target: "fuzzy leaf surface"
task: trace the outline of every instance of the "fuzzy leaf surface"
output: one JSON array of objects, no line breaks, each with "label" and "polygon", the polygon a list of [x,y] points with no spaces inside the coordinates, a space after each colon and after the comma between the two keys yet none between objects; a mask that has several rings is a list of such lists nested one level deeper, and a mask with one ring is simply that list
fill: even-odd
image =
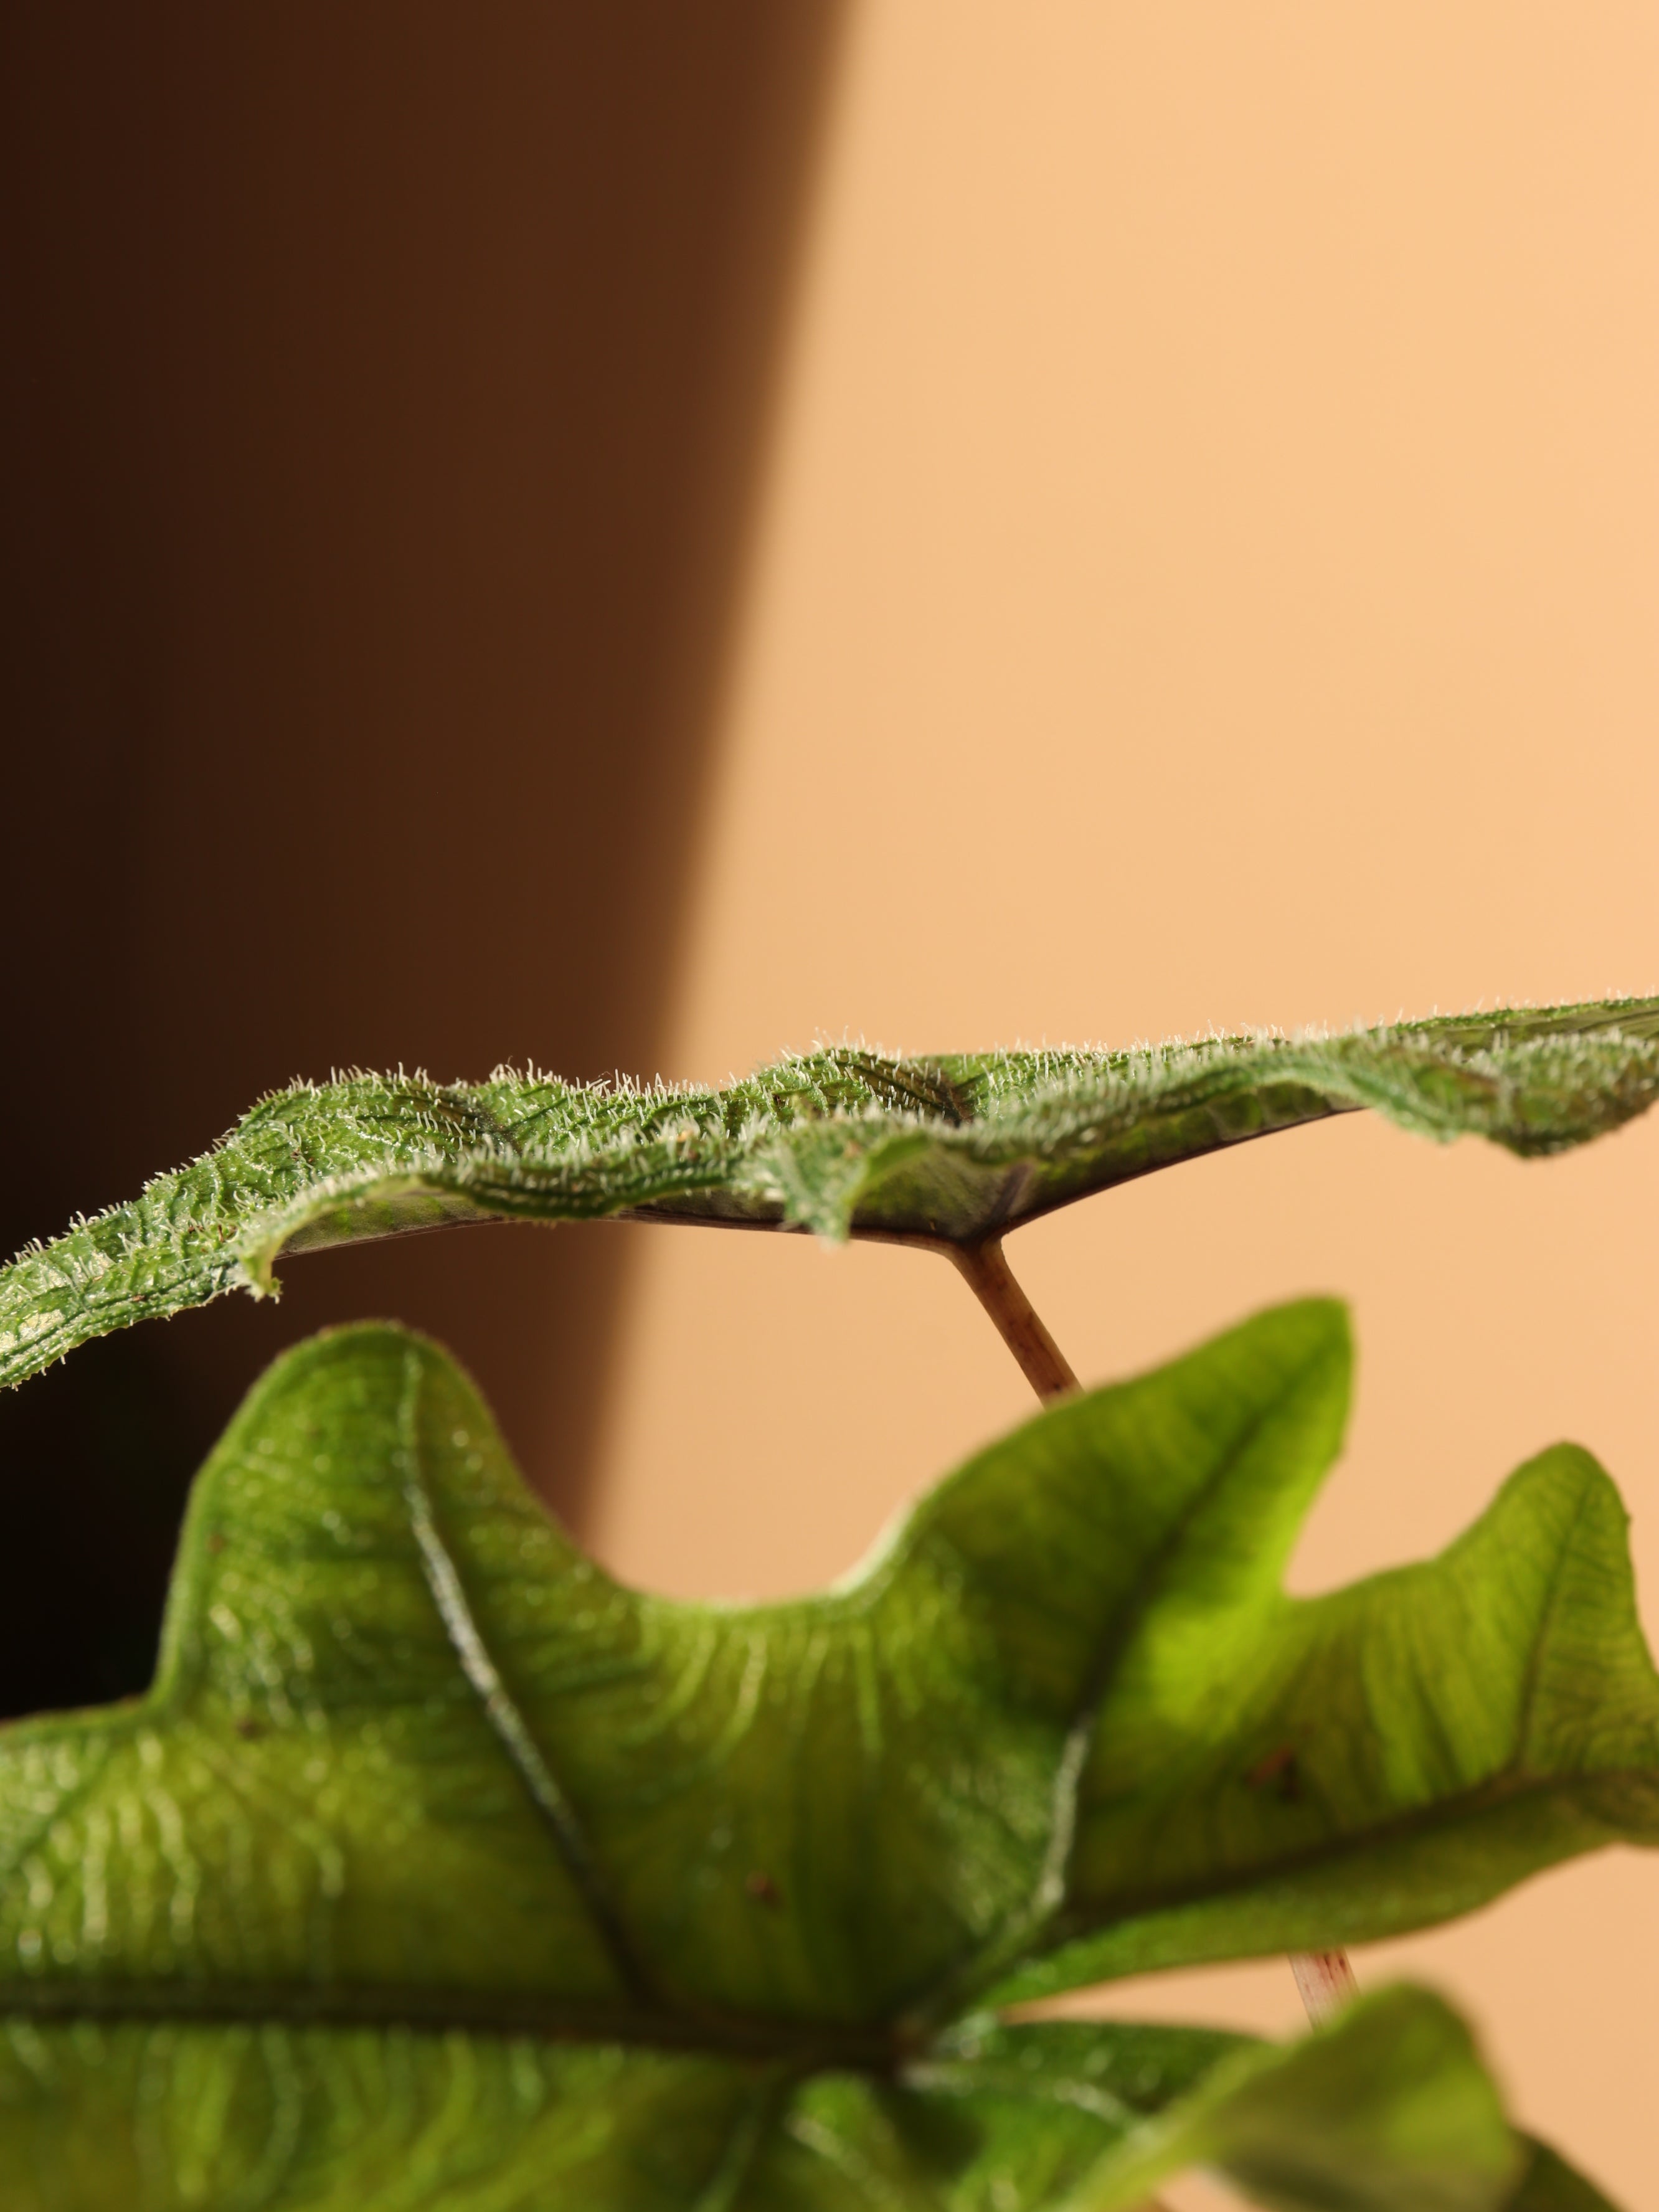
[{"label": "fuzzy leaf surface", "polygon": [[1645,1111],[1659,1093],[1659,1000],[1633,999],[1422,1021],[1332,1036],[1242,1035],[1126,1050],[1017,1051],[896,1060],[844,1047],[787,1059],[723,1090],[574,1085],[505,1070],[476,1085],[365,1074],[265,1098],[207,1156],[0,1272],[0,1384],[15,1384],[92,1336],[203,1304],[235,1287],[265,1292],[280,1255],[454,1222],[622,1218],[914,1240],[969,1248],[1076,1199],[1244,1140],[1364,1107],[1437,1139],[1475,1133],[1523,1155],[1549,1154],[1589,1140]]},{"label": "fuzzy leaf surface", "polygon": [[[1004,2114],[989,2074],[1085,2064],[1068,2029],[975,2029],[987,2005],[1141,1967],[1398,1933],[1484,1900],[1534,1869],[1611,1839],[1659,1840],[1659,1688],[1635,1623],[1617,1496],[1582,1453],[1546,1454],[1442,1559],[1310,1601],[1279,1590],[1284,1553],[1340,1437],[1349,1364],[1341,1310],[1314,1302],[1271,1311],[1161,1370],[1053,1408],[941,1484],[841,1588],[786,1605],[720,1607],[672,1603],[620,1587],[562,1535],[520,1481],[476,1393],[435,1346],[379,1325],[334,1332],[287,1355],[254,1390],[198,1482],[186,1525],[155,1690],[131,1706],[26,1721],[0,1733],[0,2172],[37,2172],[40,2205],[542,2206],[851,2212],[891,2159],[890,2202],[988,2212],[1054,2203],[1113,2146],[1091,2128]],[[1089,2029],[1117,2128],[1194,2087],[1219,2048]],[[1442,2156],[1390,2101],[1413,2157]]]}]

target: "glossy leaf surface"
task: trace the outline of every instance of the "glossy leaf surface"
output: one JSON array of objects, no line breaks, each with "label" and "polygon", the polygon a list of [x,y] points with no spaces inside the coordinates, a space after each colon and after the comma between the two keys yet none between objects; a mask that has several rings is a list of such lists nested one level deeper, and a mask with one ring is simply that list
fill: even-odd
[{"label": "glossy leaf surface", "polygon": [[477,1085],[363,1075],[268,1097],[204,1158],[0,1272],[0,1383],[15,1384],[88,1339],[145,1318],[176,1313],[239,1287],[265,1291],[280,1255],[400,1231],[477,1219],[575,1220],[615,1216],[972,1246],[1073,1200],[1235,1143],[1363,1107],[1442,1140],[1472,1132],[1529,1156],[1579,1145],[1644,1111],[1659,1093],[1659,1000],[1629,1000],[1429,1020],[1334,1036],[1249,1035],[1127,1050],[1014,1052],[894,1060],[844,1047],[784,1060],[722,1091],[582,1086],[504,1072]]},{"label": "glossy leaf surface", "polygon": [[[288,1355],[254,1391],[197,1486],[154,1692],[133,1706],[26,1722],[0,1734],[0,2170],[85,2174],[41,2206],[121,2203],[129,2169],[173,2176],[156,2204],[811,2207],[850,2211],[884,2160],[891,2202],[999,2211],[1057,2202],[1113,2145],[1085,2125],[1005,2114],[992,2074],[1102,2067],[1116,2128],[1195,2084],[1219,2046],[1112,2031],[974,2027],[987,2003],[1142,1967],[1397,1932],[1480,1902],[1535,1868],[1610,1838],[1659,1839],[1659,1690],[1634,1621],[1617,1497],[1582,1453],[1546,1454],[1443,1559],[1310,1602],[1281,1595],[1282,1559],[1340,1435],[1349,1357],[1340,1310],[1314,1303],[1270,1312],[1156,1374],[1056,1407],[932,1492],[845,1587],[786,1606],[702,1608],[624,1590],[570,1545],[522,1486],[471,1389],[435,1347],[380,1326],[336,1332]],[[1182,2154],[1237,2162],[1267,2203],[1417,2203],[1320,2197],[1317,2172],[1272,2165],[1275,2099],[1249,2069],[1198,2094]],[[1410,2083],[1368,2059],[1374,2077],[1411,2159],[1445,2161]]]}]

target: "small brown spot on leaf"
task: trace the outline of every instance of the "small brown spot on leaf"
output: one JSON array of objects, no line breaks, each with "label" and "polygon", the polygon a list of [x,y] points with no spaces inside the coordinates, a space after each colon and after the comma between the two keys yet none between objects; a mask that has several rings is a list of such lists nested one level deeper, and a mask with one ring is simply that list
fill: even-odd
[{"label": "small brown spot on leaf", "polygon": [[1247,1785],[1254,1790],[1273,1786],[1281,1802],[1291,1803],[1300,1802],[1301,1786],[1296,1750],[1291,1747],[1279,1747],[1268,1753],[1250,1770],[1245,1778]]},{"label": "small brown spot on leaf", "polygon": [[258,1740],[266,1732],[263,1723],[251,1716],[240,1716],[234,1721],[233,1725],[235,1734],[246,1740]]},{"label": "small brown spot on leaf", "polygon": [[756,1902],[774,1909],[781,1904],[781,1893],[776,1883],[769,1875],[761,1871],[751,1871],[745,1879],[745,1893]]},{"label": "small brown spot on leaf", "polygon": [[222,1533],[216,1531],[209,1535],[206,1540],[206,1548],[210,1553],[216,1556],[225,1549],[226,1540]]}]

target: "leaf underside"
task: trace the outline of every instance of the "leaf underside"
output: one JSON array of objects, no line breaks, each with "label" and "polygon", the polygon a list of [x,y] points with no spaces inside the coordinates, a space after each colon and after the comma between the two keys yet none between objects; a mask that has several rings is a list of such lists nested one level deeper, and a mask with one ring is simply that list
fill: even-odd
[{"label": "leaf underside", "polygon": [[1282,1594],[1283,1560],[1341,1435],[1350,1358],[1341,1310],[1319,1301],[1275,1310],[1151,1376],[1054,1407],[931,1492],[846,1584],[789,1605],[720,1607],[672,1603],[617,1585],[563,1536],[520,1483],[476,1393],[435,1346],[379,1325],[331,1333],[276,1364],[198,1480],[153,1692],[129,1707],[27,1721],[0,1732],[0,2171],[22,2212],[124,2205],[615,2212],[850,2212],[873,2203],[957,2212],[1113,2212],[1188,2162],[1218,2164],[1258,2203],[1311,2212],[1547,2212],[1597,2200],[1510,2134],[1459,2024],[1423,1992],[1382,1992],[1330,2033],[1278,2053],[1194,2032],[993,2021],[993,2008],[1117,1973],[1402,1933],[1485,1901],[1530,1871],[1608,1840],[1659,1841],[1659,1685],[1637,1626],[1618,1498],[1586,1455],[1560,1447],[1521,1469],[1481,1521],[1437,1559],[1310,1601]]},{"label": "leaf underside", "polygon": [[232,1289],[269,1290],[281,1254],[464,1221],[624,1218],[975,1246],[1072,1200],[1243,1140],[1364,1107],[1441,1140],[1473,1132],[1528,1156],[1582,1144],[1644,1112],[1659,1093],[1659,999],[1628,999],[1433,1019],[1330,1036],[1247,1035],[1124,1050],[1017,1051],[898,1060],[844,1046],[787,1059],[723,1090],[574,1085],[506,1070],[477,1085],[367,1075],[295,1087],[262,1101],[211,1153],[0,1272],[0,1383],[15,1384],[94,1335],[203,1304]]}]

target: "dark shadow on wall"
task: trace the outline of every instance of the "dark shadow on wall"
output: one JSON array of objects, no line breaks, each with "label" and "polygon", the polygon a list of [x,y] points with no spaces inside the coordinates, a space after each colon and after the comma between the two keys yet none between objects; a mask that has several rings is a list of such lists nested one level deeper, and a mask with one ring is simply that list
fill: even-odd
[{"label": "dark shadow on wall", "polygon": [[[8,1249],[134,1191],[147,1173],[199,1151],[265,1088],[351,1063],[473,1077],[512,1057],[584,1078],[650,1068],[806,184],[839,26],[840,0],[501,0],[482,10],[421,0],[251,8],[61,1],[11,13],[0,35],[9,340],[0,357],[5,797],[1,819],[11,944],[0,1121],[0,1236]],[[374,1312],[429,1328],[472,1367],[529,1471],[578,1520],[626,1241],[599,1230],[464,1231],[294,1262],[280,1306],[240,1300],[96,1347],[0,1405],[0,1711],[104,1695],[143,1683],[185,1480],[255,1372],[282,1346],[328,1322]]]}]

